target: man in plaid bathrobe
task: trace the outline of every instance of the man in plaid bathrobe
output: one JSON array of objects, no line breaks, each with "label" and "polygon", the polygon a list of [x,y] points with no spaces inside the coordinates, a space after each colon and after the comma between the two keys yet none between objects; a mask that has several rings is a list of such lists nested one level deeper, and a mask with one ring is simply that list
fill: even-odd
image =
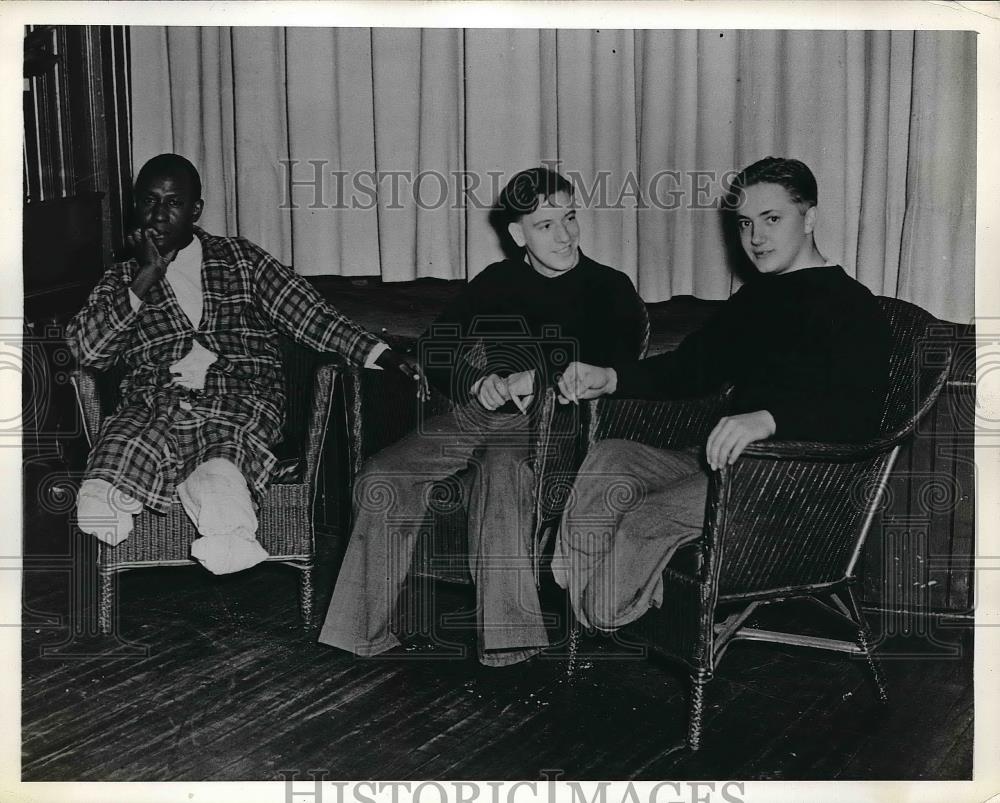
[{"label": "man in plaid bathrobe", "polygon": [[269,449],[280,439],[285,399],[278,344],[279,332],[312,349],[339,354],[354,364],[404,371],[419,382],[417,372],[382,342],[328,305],[307,282],[247,239],[211,236],[195,226],[203,207],[199,173],[189,161],[171,153],[151,159],[140,171],[134,191],[140,228],[128,238],[137,256],[109,268],[67,330],[68,342],[80,366],[105,370],[120,359],[126,367],[121,407],[105,420],[90,456],[77,504],[80,528],[115,546],[132,531],[132,516],[145,507],[162,514],[178,496],[201,535],[192,545],[192,555],[217,574],[252,567],[268,556],[255,538],[257,523],[253,501],[263,494],[277,460]]}]

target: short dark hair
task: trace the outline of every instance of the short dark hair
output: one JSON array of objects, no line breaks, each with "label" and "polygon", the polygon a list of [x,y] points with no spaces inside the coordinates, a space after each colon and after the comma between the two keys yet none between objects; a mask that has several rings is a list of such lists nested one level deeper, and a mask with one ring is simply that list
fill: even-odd
[{"label": "short dark hair", "polygon": [[767,183],[780,185],[788,192],[793,202],[807,208],[816,206],[818,201],[818,189],[816,180],[809,167],[799,160],[775,157],[766,157],[745,168],[732,180],[726,199],[726,205],[729,210],[735,210],[742,199],[742,190],[758,184]]},{"label": "short dark hair", "polygon": [[524,170],[513,176],[498,197],[497,208],[503,225],[519,221],[522,217],[535,211],[538,207],[540,196],[548,200],[556,193],[563,192],[574,195],[574,188],[570,181],[558,173],[546,167],[539,166]]},{"label": "short dark hair", "polygon": [[172,175],[181,172],[187,175],[191,184],[195,201],[201,199],[202,187],[200,176],[194,165],[186,158],[177,154],[165,153],[153,157],[144,164],[137,175],[135,182],[136,187],[157,176]]}]

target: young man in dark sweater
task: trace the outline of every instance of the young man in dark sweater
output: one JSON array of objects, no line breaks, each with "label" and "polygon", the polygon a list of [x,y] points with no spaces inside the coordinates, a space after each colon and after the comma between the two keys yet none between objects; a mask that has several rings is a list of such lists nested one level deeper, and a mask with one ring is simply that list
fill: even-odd
[{"label": "young man in dark sweater", "polygon": [[[624,398],[673,399],[705,395],[729,381],[734,385],[732,414],[721,418],[707,439],[704,455],[711,470],[734,462],[750,442],[771,438],[843,442],[864,440],[876,435],[887,386],[890,339],[888,325],[872,293],[819,253],[813,235],[817,217],[817,186],[810,169],[800,161],[770,157],[747,167],[733,182],[727,205],[733,211],[742,246],[757,271],[704,328],[686,338],[677,350],[644,360],[597,365],[574,362],[559,380],[560,401],[569,402],[610,394]],[[576,505],[566,512],[557,543],[553,566],[557,581],[568,590],[578,617],[584,622],[609,630],[633,621],[662,600],[661,572],[678,546],[702,534],[708,477],[698,454],[658,449],[627,441],[609,440],[598,443],[582,466],[575,484]],[[623,479],[642,502],[629,511],[609,511],[605,498],[610,476]],[[594,521],[605,521],[603,532],[595,534]]]},{"label": "young man in dark sweater", "polygon": [[[517,257],[490,265],[467,285],[460,297],[444,311],[421,340],[419,352],[430,381],[456,403],[453,412],[424,421],[418,430],[368,460],[355,483],[354,521],[350,540],[319,641],[362,655],[377,655],[400,643],[390,629],[393,610],[408,571],[431,484],[458,473],[475,472],[467,501],[470,567],[477,590],[480,662],[499,667],[527,659],[548,644],[535,582],[530,414],[542,391],[573,359],[612,364],[637,358],[645,332],[645,311],[629,279],[618,271],[592,261],[580,252],[573,187],[565,178],[540,166],[515,175],[498,200],[499,229],[518,247]],[[381,491],[389,505],[371,504]]]}]

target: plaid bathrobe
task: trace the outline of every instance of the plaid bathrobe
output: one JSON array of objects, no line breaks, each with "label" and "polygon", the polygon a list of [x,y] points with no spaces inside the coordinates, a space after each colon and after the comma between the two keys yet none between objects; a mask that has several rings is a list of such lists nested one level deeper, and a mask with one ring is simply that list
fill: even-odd
[{"label": "plaid bathrobe", "polygon": [[[329,306],[306,281],[246,239],[213,236],[194,228],[202,246],[203,315],[196,329],[184,314],[169,283],[165,279],[152,286],[137,312],[131,307],[128,290],[139,266],[134,259],[110,267],[67,329],[68,342],[80,366],[104,370],[120,359],[126,368],[120,408],[105,420],[88,461],[86,477],[106,480],[156,511],[165,512],[174,500],[176,485],[203,461],[217,457],[229,459],[241,469],[256,499],[264,492],[276,460],[269,449],[282,437],[285,394],[277,336],[279,332],[312,349],[340,354],[351,363],[362,365],[379,340]],[[196,340],[219,357],[208,370],[203,391],[194,392],[174,385],[168,367],[186,355]]]}]

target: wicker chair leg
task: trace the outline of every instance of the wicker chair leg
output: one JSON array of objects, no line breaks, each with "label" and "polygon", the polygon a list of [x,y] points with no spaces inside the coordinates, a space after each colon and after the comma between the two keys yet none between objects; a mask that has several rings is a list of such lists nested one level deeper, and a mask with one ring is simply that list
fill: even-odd
[{"label": "wicker chair leg", "polygon": [[568,651],[566,671],[567,678],[570,682],[575,678],[578,667],[580,643],[582,636],[582,630],[580,622],[570,613],[571,622],[568,641]]},{"label": "wicker chair leg", "polygon": [[888,705],[887,686],[881,663],[872,650],[869,629],[865,623],[858,629],[857,640],[858,644],[865,656],[869,671],[876,689],[878,700],[881,705]]},{"label": "wicker chair leg", "polygon": [[303,629],[307,631],[311,629],[313,624],[313,605],[314,599],[313,576],[313,566],[310,564],[304,567],[300,567],[299,588],[299,594],[300,610]]},{"label": "wicker chair leg", "polygon": [[98,581],[98,630],[101,635],[110,635],[112,631],[112,619],[114,604],[114,578],[113,573],[100,571]]},{"label": "wicker chair leg", "polygon": [[690,750],[695,751],[700,749],[703,721],[705,688],[711,677],[707,671],[699,670],[691,675],[692,685],[689,711],[687,743]]},{"label": "wicker chair leg", "polygon": [[873,650],[870,629],[857,601],[853,587],[847,586],[842,593],[842,597],[857,625],[856,641],[865,657],[869,672],[874,684],[878,700],[881,705],[888,705],[887,685],[881,663],[875,655]]}]

